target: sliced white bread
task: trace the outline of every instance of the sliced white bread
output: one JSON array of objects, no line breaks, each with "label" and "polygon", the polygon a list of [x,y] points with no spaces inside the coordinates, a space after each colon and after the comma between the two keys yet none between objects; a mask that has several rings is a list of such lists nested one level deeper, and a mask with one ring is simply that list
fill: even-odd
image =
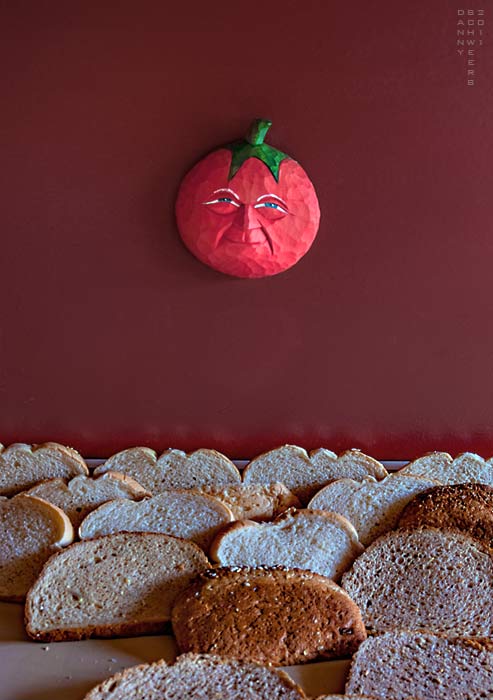
[{"label": "sliced white bread", "polygon": [[305,505],[317,491],[333,479],[345,477],[359,479],[369,474],[378,479],[384,478],[388,473],[379,462],[357,450],[350,450],[342,454],[339,458],[331,451],[321,448],[308,454],[306,450],[300,447],[292,445],[286,445],[260,455],[254,459],[248,464],[243,473],[243,481],[247,484],[267,484],[278,481],[282,483],[298,497]]},{"label": "sliced white bread", "polygon": [[359,693],[366,694],[372,697],[396,700],[475,700],[493,697],[493,652],[491,641],[449,637],[422,633],[400,632],[371,637],[362,643],[353,659],[345,691],[350,694]]},{"label": "sliced white bread", "polygon": [[120,533],[81,542],[77,542],[49,559],[27,596],[25,609],[26,631],[31,638],[40,641],[76,640],[92,637],[130,636],[162,632],[170,618],[172,606],[177,595],[186,588],[196,575],[210,566],[204,552],[193,543],[158,533]]},{"label": "sliced white bread", "polygon": [[344,590],[331,580],[314,572],[280,568],[223,568],[210,569],[201,575],[176,599],[172,613],[172,628],[179,649],[183,652],[211,653],[243,660],[282,666],[304,663],[317,658],[346,658],[352,655],[366,635],[360,611]]},{"label": "sliced white bread", "polygon": [[178,449],[168,449],[158,458],[155,451],[145,447],[136,447],[125,450],[114,455],[95,469],[94,474],[98,475],[110,471],[121,472],[136,479],[140,484],[154,495],[172,489],[183,489],[200,488],[204,486],[216,486],[240,483],[241,479],[240,473],[231,460],[215,450],[200,449],[188,454]]},{"label": "sliced white bread", "polygon": [[459,455],[454,459],[447,452],[431,452],[411,462],[402,469],[399,473],[409,475],[422,475],[434,478],[444,484],[455,484],[473,482],[478,482],[493,486],[493,458],[486,460],[476,454],[467,452]]},{"label": "sliced white bread", "polygon": [[207,552],[216,533],[233,520],[232,512],[222,503],[213,497],[184,490],[162,492],[154,497],[137,502],[121,499],[106,503],[90,513],[84,520],[79,529],[79,537],[83,539],[124,531],[133,532],[159,532],[193,541]]},{"label": "sliced white bread", "polygon": [[353,524],[357,531],[362,545],[367,546],[380,535],[390,530],[394,529],[405,506],[416,495],[440,483],[434,479],[425,477],[403,476],[399,474],[393,474],[378,482],[369,477],[360,482],[350,479],[340,479],[332,482],[318,492],[311,500],[307,507],[314,509],[336,512],[344,516]]},{"label": "sliced white bread", "polygon": [[175,700],[302,700],[306,697],[303,691],[282,671],[251,662],[243,662],[211,655],[186,654],[181,656],[170,666],[163,660],[150,664],[144,664],[127,669],[100,684],[85,696],[84,700],[163,700],[167,698]]},{"label": "sliced white bread", "polygon": [[211,557],[223,566],[243,566],[252,567],[281,565],[285,567],[309,570],[337,581],[363,549],[356,531],[346,518],[337,514],[310,510],[289,510],[272,522],[260,523],[249,521],[238,521],[225,528],[216,538],[211,547]]},{"label": "sliced white bread", "polygon": [[257,521],[270,520],[276,517],[291,507],[300,508],[301,504],[298,498],[281,483],[273,483],[271,484],[234,484],[226,486],[219,486],[203,487],[200,492],[213,496],[222,502],[231,510],[234,520],[248,519]]},{"label": "sliced white bread", "polygon": [[76,530],[84,518],[92,511],[104,503],[116,499],[124,499],[137,500],[152,495],[132,478],[116,472],[108,472],[96,478],[80,475],[75,477],[68,482],[60,478],[48,480],[37,485],[26,492],[30,495],[35,495],[61,508],[68,516]]},{"label": "sliced white bread", "polygon": [[80,474],[88,475],[89,471],[85,462],[79,453],[74,449],[52,442],[48,442],[40,445],[30,445],[22,443],[15,443],[5,448],[0,443],[0,495],[11,496],[29,488],[41,481],[58,477],[69,479]]},{"label": "sliced white bread", "polygon": [[478,540],[458,531],[422,528],[418,529],[400,529],[386,534],[374,541],[343,576],[341,584],[361,609],[365,625],[369,631],[379,633],[398,630],[427,631],[465,636],[493,636],[493,608],[491,604],[493,593],[493,552]]},{"label": "sliced white bread", "polygon": [[10,499],[0,496],[0,600],[23,601],[29,589],[38,576],[43,566],[52,554],[73,541],[74,533],[70,520],[60,509],[41,499],[24,494],[19,494]]}]

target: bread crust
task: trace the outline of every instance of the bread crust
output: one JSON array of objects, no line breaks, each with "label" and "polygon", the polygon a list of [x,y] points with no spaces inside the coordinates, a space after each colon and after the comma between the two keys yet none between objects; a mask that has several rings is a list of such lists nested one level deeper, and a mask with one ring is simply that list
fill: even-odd
[{"label": "bread crust", "polygon": [[[44,468],[36,461],[43,458],[44,454],[48,456],[58,456],[65,465],[66,469],[64,476],[72,477],[80,474],[89,475],[89,470],[85,461],[75,449],[52,442],[31,445],[24,443],[14,443],[6,447],[0,444],[0,495],[11,496],[33,486],[34,484],[60,474],[53,474],[50,467]],[[34,461],[30,468],[39,474],[31,479],[22,478],[19,483],[20,468],[16,464],[19,457],[30,462]]]},{"label": "bread crust", "polygon": [[493,487],[485,484],[474,483],[443,485],[431,488],[415,496],[407,505],[401,515],[398,526],[409,528],[425,526],[459,530],[466,533],[492,547],[493,543]]},{"label": "bread crust", "polygon": [[[334,525],[343,532],[348,539],[348,546],[344,554],[335,560],[332,565],[334,572],[332,578],[337,580],[357,556],[363,552],[364,548],[353,525],[343,516],[336,513],[309,509],[288,509],[274,520],[266,523],[260,523],[250,520],[236,521],[226,526],[216,537],[212,543],[210,550],[210,555],[213,561],[223,565],[251,566],[255,564],[264,565],[281,565],[298,566],[290,561],[291,552],[286,552],[286,556],[283,561],[255,561],[253,556],[247,561],[228,561],[221,551],[224,545],[235,533],[250,527],[257,534],[263,534],[267,540],[278,527],[291,521],[294,525],[298,521],[309,520],[314,517],[325,521]],[[299,539],[300,544],[304,541]],[[293,538],[297,538],[296,533]]]},{"label": "bread crust", "polygon": [[[135,542],[143,542],[147,540],[179,542],[185,545],[190,554],[189,560],[194,560],[195,572],[188,574],[190,581],[194,576],[196,572],[204,569],[208,566],[209,562],[203,551],[195,544],[189,541],[178,538],[157,533],[123,533],[97,537],[74,543],[68,550],[53,555],[45,564],[38,578],[29,591],[27,596],[24,617],[26,631],[29,637],[36,641],[60,641],[79,640],[94,637],[137,636],[143,634],[152,634],[163,633],[169,626],[169,618],[163,614],[159,619],[135,620],[127,620],[121,623],[116,622],[108,623],[88,622],[81,627],[75,626],[64,628],[37,629],[32,619],[32,613],[37,611],[40,604],[44,607],[45,603],[44,599],[39,600],[38,591],[49,577],[58,557],[69,552],[71,557],[77,557],[78,551],[85,552],[86,557],[95,554],[88,546],[92,543],[99,543],[104,548],[107,544],[110,549],[105,553],[111,556],[113,543],[116,548],[127,535]],[[181,577],[183,568],[181,564],[176,569]],[[169,608],[172,601],[168,601]]]},{"label": "bread crust", "polygon": [[[121,684],[127,683],[127,687],[135,683],[139,688],[145,681],[145,676],[151,673],[154,679],[153,686],[159,685],[159,676],[162,683],[166,684],[166,675],[182,672],[181,677],[174,678],[175,683],[180,681],[186,685],[187,677],[187,671],[199,665],[203,667],[204,673],[204,683],[206,687],[209,674],[225,669],[225,683],[224,692],[228,693],[229,682],[234,674],[238,674],[237,683],[248,682],[248,673],[257,670],[261,672],[266,687],[268,682],[265,676],[269,676],[269,681],[277,686],[276,692],[286,691],[289,695],[290,700],[306,700],[306,696],[302,689],[284,672],[280,669],[269,668],[253,662],[247,663],[208,654],[181,654],[172,665],[163,660],[148,664],[142,664],[124,670],[104,681],[94,688],[85,696],[84,700],[105,700],[113,696],[115,689]],[[150,700],[157,700],[163,698],[163,688],[157,688]],[[181,688],[175,696],[180,700],[185,697],[192,697]],[[255,696],[267,700],[267,689],[265,694]],[[227,697],[222,695],[215,694],[214,698]],[[125,698],[131,699],[125,690]],[[234,696],[240,698],[240,691]],[[252,698],[251,693],[247,695]]]},{"label": "bread crust", "polygon": [[345,592],[330,579],[310,571],[280,567],[221,567],[201,573],[186,590],[179,595],[172,609],[172,627],[181,652],[212,653],[247,661],[253,661],[276,665],[289,665],[307,662],[316,658],[341,658],[350,656],[366,636],[365,628],[358,607]]}]

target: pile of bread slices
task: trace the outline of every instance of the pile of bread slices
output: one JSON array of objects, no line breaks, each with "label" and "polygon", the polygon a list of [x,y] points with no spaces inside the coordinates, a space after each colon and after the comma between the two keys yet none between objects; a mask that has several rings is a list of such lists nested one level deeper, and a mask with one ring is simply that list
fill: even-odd
[{"label": "pile of bread slices", "polygon": [[182,698],[304,698],[303,692],[278,667],[320,659],[353,658],[346,688],[347,697],[402,698],[493,698],[493,462],[467,452],[453,459],[448,453],[430,453],[389,475],[381,463],[355,449],[338,456],[326,448],[308,452],[296,446],[285,446],[256,457],[241,473],[231,460],[213,450],[198,450],[190,454],[170,449],[159,455],[142,446],[119,452],[91,472],[78,452],[52,442],[37,446],[16,444],[0,449],[0,600],[25,601],[26,631],[33,640],[51,641],[157,633],[172,630],[182,655],[172,666],[161,661],[127,670],[89,692],[86,700]]}]

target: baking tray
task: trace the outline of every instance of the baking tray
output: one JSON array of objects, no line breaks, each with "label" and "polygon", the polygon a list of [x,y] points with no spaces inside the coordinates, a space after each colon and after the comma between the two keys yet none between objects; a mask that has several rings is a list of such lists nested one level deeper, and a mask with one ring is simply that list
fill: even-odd
[{"label": "baking tray", "polygon": [[[172,637],[164,635],[103,640],[95,639],[73,642],[41,643],[29,641],[24,632],[23,619],[23,605],[16,603],[0,603],[0,700],[81,700],[93,686],[117,672],[127,667],[164,658],[170,662],[176,657],[176,648]],[[283,668],[310,696],[331,693],[343,692],[349,665],[349,660],[325,661]],[[396,470],[406,462],[383,462],[389,471]],[[103,460],[88,460],[89,466],[94,467]],[[235,462],[241,469],[247,462]]]}]

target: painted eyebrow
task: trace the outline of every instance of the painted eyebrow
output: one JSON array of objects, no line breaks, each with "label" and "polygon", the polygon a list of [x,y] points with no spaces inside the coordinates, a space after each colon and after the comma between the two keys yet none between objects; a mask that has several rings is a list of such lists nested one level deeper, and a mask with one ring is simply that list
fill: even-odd
[{"label": "painted eyebrow", "polygon": [[274,194],[270,193],[271,194],[265,194],[258,197],[256,201],[258,202],[263,199],[268,198],[273,198],[279,200],[287,209],[287,206],[283,199],[278,196]]},{"label": "painted eyebrow", "polygon": [[239,202],[240,200],[240,198],[232,189],[228,188],[219,188],[212,193],[215,194],[222,192],[226,192],[232,194]]}]

